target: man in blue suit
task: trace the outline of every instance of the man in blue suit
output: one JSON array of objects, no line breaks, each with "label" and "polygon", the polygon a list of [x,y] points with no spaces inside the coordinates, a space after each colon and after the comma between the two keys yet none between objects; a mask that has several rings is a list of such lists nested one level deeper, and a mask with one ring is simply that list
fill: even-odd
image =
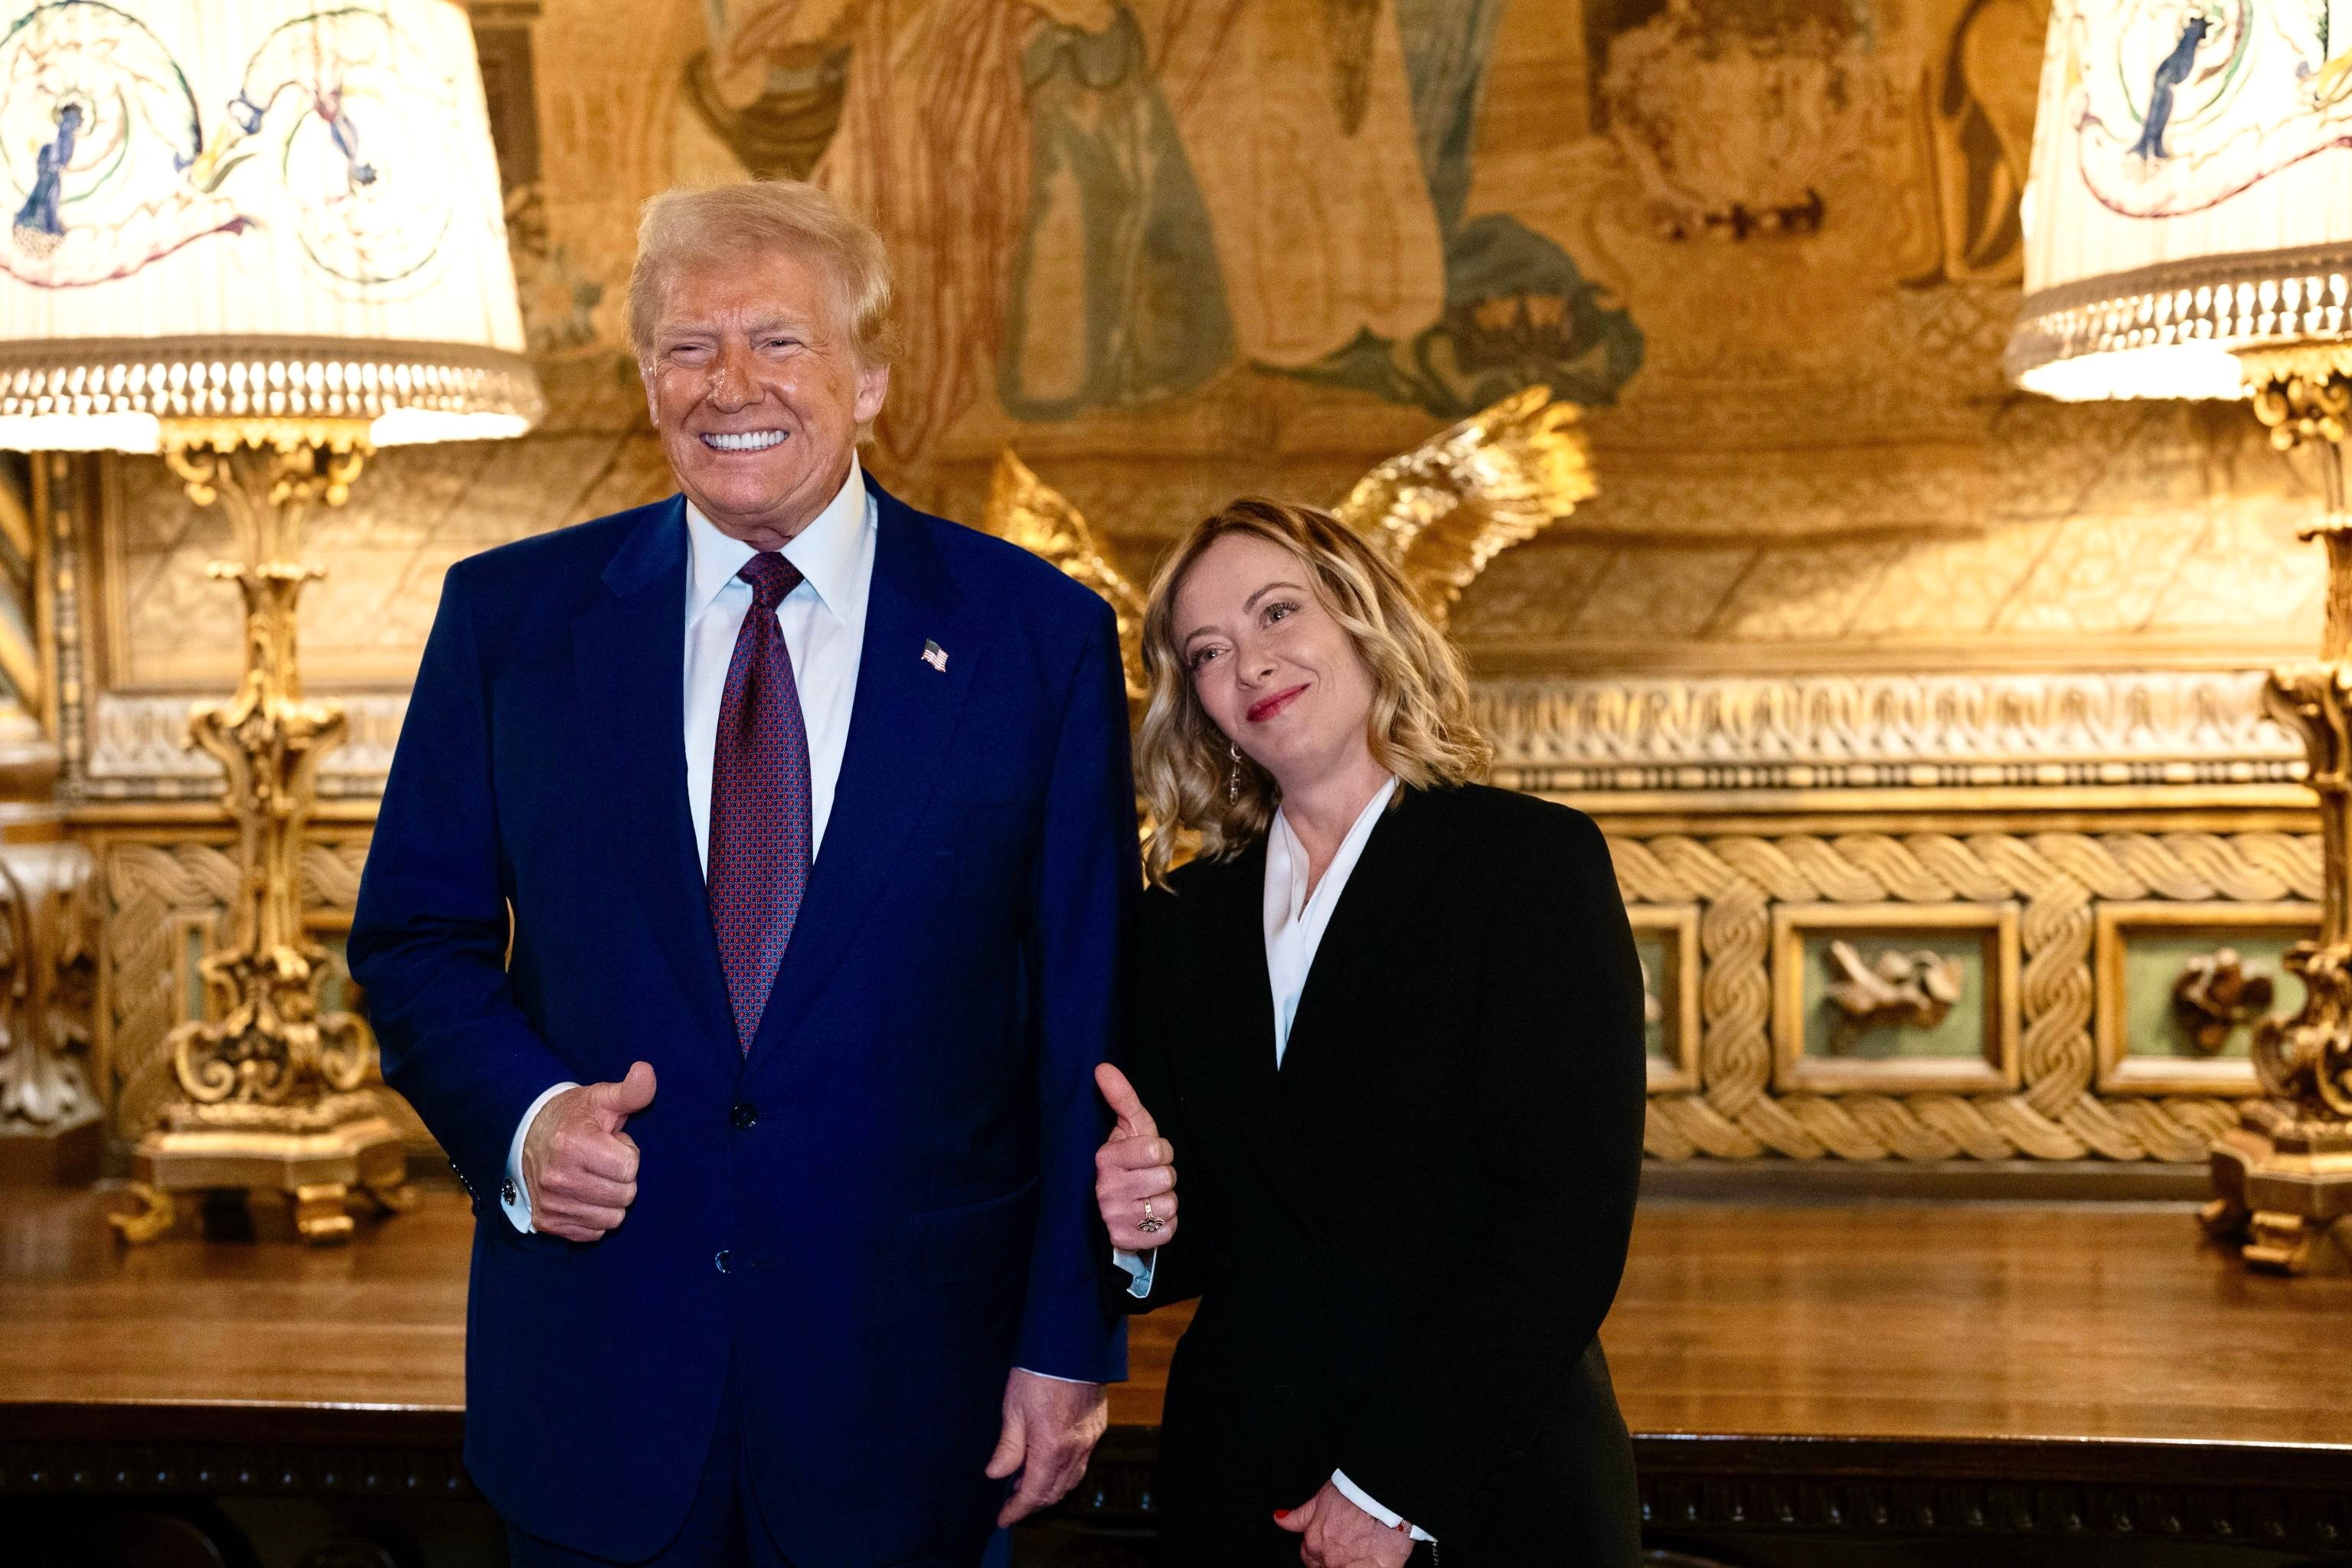
[{"label": "man in blue suit", "polygon": [[468,1320],[467,1468],[509,1524],[515,1563],[785,1563],[794,1568],[972,1567],[1000,1528],[1074,1484],[1105,1422],[1102,1384],[1124,1376],[1124,1340],[1101,1301],[1092,1159],[1106,1125],[1089,1075],[1113,1045],[1138,872],[1114,617],[1097,597],[1016,548],[910,510],[862,475],[855,446],[887,392],[889,281],[880,241],[814,188],[772,183],[661,197],[647,207],[629,306],[650,411],[684,495],[488,552],[449,570],[383,805],[349,948],[381,1038],[386,1079],[415,1106],[478,1201]]}]

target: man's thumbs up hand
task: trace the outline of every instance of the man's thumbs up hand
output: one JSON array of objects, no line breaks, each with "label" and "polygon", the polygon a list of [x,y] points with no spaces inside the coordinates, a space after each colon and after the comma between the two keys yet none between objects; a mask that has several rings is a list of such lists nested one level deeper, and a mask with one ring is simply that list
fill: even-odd
[{"label": "man's thumbs up hand", "polygon": [[639,1155],[636,1144],[623,1130],[630,1117],[643,1111],[655,1100],[656,1077],[648,1062],[636,1061],[620,1082],[603,1082],[562,1090],[546,1102],[526,1132],[520,1163],[529,1194],[533,1230],[581,1243],[593,1243],[620,1225],[635,1196]]},{"label": "man's thumbs up hand", "polygon": [[1172,1146],[1159,1135],[1156,1122],[1121,1070],[1105,1062],[1095,1070],[1098,1089],[1118,1120],[1107,1142],[1097,1151],[1098,1209],[1115,1247],[1130,1251],[1145,1251],[1162,1246],[1175,1234],[1177,1204]]},{"label": "man's thumbs up hand", "polygon": [[606,1082],[589,1086],[583,1090],[604,1131],[618,1134],[630,1116],[645,1110],[655,1099],[656,1077],[649,1064],[642,1060],[633,1063],[624,1079],[617,1083]]}]

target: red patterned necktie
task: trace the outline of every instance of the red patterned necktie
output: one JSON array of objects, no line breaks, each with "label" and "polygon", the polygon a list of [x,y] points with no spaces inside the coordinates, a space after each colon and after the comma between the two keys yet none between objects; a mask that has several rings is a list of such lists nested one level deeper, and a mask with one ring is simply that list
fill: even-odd
[{"label": "red patterned necktie", "polygon": [[719,710],[712,777],[707,877],[709,909],[741,1049],[748,1053],[793,927],[811,865],[811,785],[807,742],[794,674],[776,616],[778,605],[803,578],[780,553],[755,554],[738,574],[754,591],[730,658]]}]

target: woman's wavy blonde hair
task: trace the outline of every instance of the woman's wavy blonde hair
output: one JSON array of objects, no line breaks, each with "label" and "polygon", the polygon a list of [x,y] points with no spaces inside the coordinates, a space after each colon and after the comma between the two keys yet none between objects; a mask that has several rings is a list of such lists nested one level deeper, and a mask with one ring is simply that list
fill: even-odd
[{"label": "woman's wavy blonde hair", "polygon": [[1255,498],[1236,500],[1194,527],[1160,566],[1151,588],[1140,642],[1150,696],[1137,742],[1136,774],[1151,826],[1144,846],[1147,877],[1163,888],[1186,836],[1197,836],[1200,858],[1223,860],[1239,853],[1267,829],[1280,798],[1273,778],[1243,754],[1237,788],[1227,797],[1235,765],[1229,742],[1202,709],[1173,625],[1174,601],[1190,570],[1218,540],[1234,534],[1256,537],[1285,550],[1306,568],[1321,605],[1344,627],[1374,687],[1367,738],[1373,759],[1411,789],[1466,783],[1484,775],[1493,750],[1471,720],[1469,689],[1464,661],[1398,572],[1336,519],[1314,509]]}]

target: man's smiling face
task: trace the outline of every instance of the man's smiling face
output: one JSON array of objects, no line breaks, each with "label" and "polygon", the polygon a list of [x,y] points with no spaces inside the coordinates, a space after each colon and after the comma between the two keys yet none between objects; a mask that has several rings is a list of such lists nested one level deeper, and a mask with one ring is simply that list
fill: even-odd
[{"label": "man's smiling face", "polygon": [[778,549],[824,510],[846,478],[860,424],[879,415],[888,385],[888,368],[863,365],[832,280],[823,268],[789,254],[771,251],[749,255],[718,255],[669,279],[642,374],[652,418],[680,487],[719,529],[762,551]]}]

